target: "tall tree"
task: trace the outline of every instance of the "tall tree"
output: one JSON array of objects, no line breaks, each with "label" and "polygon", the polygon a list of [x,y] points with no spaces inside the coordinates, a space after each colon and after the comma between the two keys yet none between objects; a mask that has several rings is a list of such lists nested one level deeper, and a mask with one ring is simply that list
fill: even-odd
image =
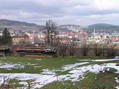
[{"label": "tall tree", "polygon": [[2,34],[2,44],[6,44],[11,45],[12,43],[12,37],[11,39],[10,33],[7,28],[5,28]]},{"label": "tall tree", "polygon": [[56,36],[56,25],[52,20],[48,20],[47,22],[46,20],[46,27],[47,31],[46,35],[47,33],[47,39],[46,37],[47,43],[48,45],[52,46],[53,43]]}]

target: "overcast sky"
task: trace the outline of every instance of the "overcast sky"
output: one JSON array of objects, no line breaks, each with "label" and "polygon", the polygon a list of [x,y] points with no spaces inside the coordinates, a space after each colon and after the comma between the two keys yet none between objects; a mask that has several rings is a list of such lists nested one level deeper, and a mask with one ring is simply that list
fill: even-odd
[{"label": "overcast sky", "polygon": [[55,20],[54,21],[58,24],[76,24],[84,26],[91,24],[98,23],[107,23],[119,25],[119,0],[0,0],[0,19],[6,19],[23,21],[40,24],[44,24],[45,21],[49,19]]}]

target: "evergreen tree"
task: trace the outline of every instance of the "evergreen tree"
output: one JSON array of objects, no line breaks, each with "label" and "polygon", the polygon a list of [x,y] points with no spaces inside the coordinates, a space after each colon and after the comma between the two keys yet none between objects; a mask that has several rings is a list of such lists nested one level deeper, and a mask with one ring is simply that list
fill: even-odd
[{"label": "evergreen tree", "polygon": [[2,34],[3,34],[2,37],[1,41],[2,43],[2,44],[6,45],[7,44],[11,45],[12,43],[12,39],[10,35],[10,33],[7,28],[5,28]]}]

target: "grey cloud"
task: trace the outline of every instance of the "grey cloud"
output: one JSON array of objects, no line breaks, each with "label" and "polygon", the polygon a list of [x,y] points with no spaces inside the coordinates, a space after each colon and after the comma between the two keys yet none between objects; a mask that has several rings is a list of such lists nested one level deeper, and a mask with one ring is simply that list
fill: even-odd
[{"label": "grey cloud", "polygon": [[[71,22],[68,20],[72,20],[72,23],[81,23],[84,19],[84,23],[86,24],[95,22],[94,19],[91,19],[90,16],[93,15],[101,15],[100,19],[101,17],[102,19],[104,15],[113,14],[118,14],[119,12],[119,10],[118,9],[114,10],[101,10],[96,7],[95,6],[93,2],[95,0],[4,0],[2,1],[0,0],[0,9],[1,13],[0,14],[0,18],[2,18],[2,20],[5,16],[5,20],[6,19],[8,15],[8,19],[11,18],[9,19],[21,20],[37,22],[37,23],[47,19],[51,17],[52,18],[54,18],[58,23],[58,20],[61,25],[63,20],[63,23],[67,23]],[[88,20],[93,20],[93,22],[91,22]],[[79,20],[76,19],[78,18]],[[98,21],[100,20],[95,20]]]}]

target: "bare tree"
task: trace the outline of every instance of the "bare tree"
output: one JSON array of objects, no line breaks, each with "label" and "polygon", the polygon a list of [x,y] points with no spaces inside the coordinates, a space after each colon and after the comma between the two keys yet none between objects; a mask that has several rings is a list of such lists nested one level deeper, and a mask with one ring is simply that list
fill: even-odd
[{"label": "bare tree", "polygon": [[46,20],[46,24],[47,34],[46,32],[47,38],[46,36],[47,44],[48,46],[52,46],[55,41],[56,35],[56,27],[57,29],[56,25],[52,20],[48,20],[47,22]]}]

